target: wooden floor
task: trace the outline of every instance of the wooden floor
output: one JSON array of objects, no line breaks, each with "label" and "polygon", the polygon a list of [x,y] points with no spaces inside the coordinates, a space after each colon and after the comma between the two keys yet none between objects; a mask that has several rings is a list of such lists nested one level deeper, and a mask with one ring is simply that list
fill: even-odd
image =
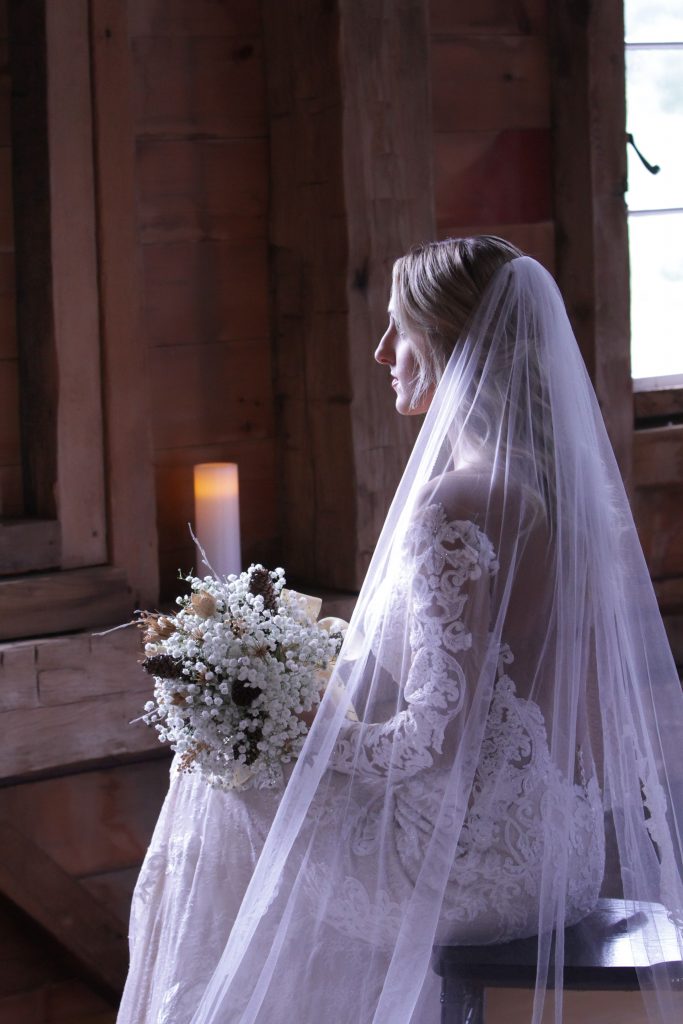
[{"label": "wooden floor", "polygon": [[[648,1024],[647,1015],[639,993],[625,992],[565,992],[563,1024]],[[485,1024],[530,1024],[533,994],[524,990],[497,989],[486,992],[485,1015]],[[553,1008],[549,1005],[543,1019],[544,1024],[553,1024]],[[680,997],[680,1013],[671,1021],[683,1020],[683,993]]]}]

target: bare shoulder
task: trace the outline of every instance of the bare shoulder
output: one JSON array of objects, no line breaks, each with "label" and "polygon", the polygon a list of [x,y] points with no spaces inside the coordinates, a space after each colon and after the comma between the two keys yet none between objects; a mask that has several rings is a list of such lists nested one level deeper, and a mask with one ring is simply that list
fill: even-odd
[{"label": "bare shoulder", "polygon": [[417,508],[424,508],[437,503],[442,506],[449,520],[469,520],[481,526],[502,507],[503,497],[500,487],[489,472],[479,471],[473,467],[466,467],[461,469],[450,471],[440,476],[438,480],[430,482],[423,487],[418,498]]}]

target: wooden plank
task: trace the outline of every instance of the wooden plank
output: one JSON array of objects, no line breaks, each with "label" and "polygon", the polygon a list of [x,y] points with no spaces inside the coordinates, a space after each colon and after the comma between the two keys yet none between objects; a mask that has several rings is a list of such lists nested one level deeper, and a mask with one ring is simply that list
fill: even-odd
[{"label": "wooden plank", "polygon": [[[67,874],[80,879],[93,879],[91,890],[94,896],[99,879],[110,894],[110,909],[118,913],[114,898],[117,879],[105,880],[110,875],[121,876],[122,882],[126,872],[136,873],[143,859],[169,785],[170,751],[167,757],[97,770],[85,771],[3,787],[0,791],[0,813],[14,823],[27,838],[38,844]],[[162,755],[163,747],[158,743],[158,753]]]},{"label": "wooden plank", "polygon": [[663,579],[653,581],[660,609],[663,614],[669,615],[673,613],[679,613],[683,612],[683,575],[675,578]]},{"label": "wooden plank", "polygon": [[[11,81],[9,61],[8,44],[6,34],[2,34],[2,28],[0,28],[0,145],[11,145]],[[5,6],[0,15],[3,19],[2,24],[6,33],[7,10]]]},{"label": "wooden plank", "polygon": [[467,225],[440,225],[439,237],[464,237],[482,234],[489,234],[505,238],[521,249],[524,253],[533,257],[543,264],[550,273],[554,273],[555,257],[555,236],[554,223],[549,221],[532,224],[506,224],[478,223]]},{"label": "wooden plank", "polygon": [[56,512],[58,368],[54,338],[50,236],[51,226],[47,107],[47,85],[44,4],[32,0],[28,3],[11,5],[12,144],[16,257],[16,323],[21,361],[21,415],[23,426],[23,486],[26,514],[54,519]]},{"label": "wooden plank", "polygon": [[45,985],[36,990],[16,994],[0,1001],[0,1024],[116,1024],[116,1010],[111,1008],[111,1002],[103,999],[81,981],[72,980],[56,984]]},{"label": "wooden plank", "polygon": [[651,575],[656,579],[683,575],[683,531],[681,531],[681,508],[683,508],[683,487],[680,483],[676,486],[672,485],[642,487],[636,487],[633,500],[634,515],[644,553]]},{"label": "wooden plank", "polygon": [[60,868],[39,846],[28,839],[7,819],[2,819],[3,847],[0,859],[0,890],[42,927],[79,962],[91,977],[106,990],[113,994],[121,992],[127,971],[128,948],[125,928],[82,887]]},{"label": "wooden plank", "polygon": [[270,332],[268,302],[268,258],[266,243],[258,238],[240,245],[224,240],[204,240],[145,245],[143,249],[144,299],[145,332],[150,345],[197,344],[251,338],[268,338]]},{"label": "wooden plank", "polygon": [[133,37],[132,50],[136,69],[135,82],[135,104],[138,135],[171,138],[201,136],[207,138],[263,137],[265,133],[265,95],[261,41],[256,35],[231,38],[229,44],[221,37],[160,36]]},{"label": "wooden plank", "polygon": [[0,1022],[3,1018],[1,1011],[3,1000],[8,996],[37,989],[48,983],[61,980],[65,973],[64,957],[60,956],[59,947],[49,938],[6,898],[0,896]]},{"label": "wooden plank", "polygon": [[104,376],[102,384],[107,418],[106,441],[106,461],[108,488],[108,552],[112,564],[125,570],[136,604],[153,605],[158,593],[156,511],[152,472],[148,384],[149,372],[140,321],[141,291],[139,248],[136,218],[136,171],[130,47],[126,17],[130,5],[111,0],[98,0],[90,5],[94,112],[97,125],[95,140],[97,191],[100,318]]},{"label": "wooden plank", "polygon": [[[419,419],[396,416],[394,392],[389,388],[384,367],[376,366],[370,352],[386,329],[391,265],[414,244],[435,236],[435,207],[430,88],[428,17],[428,0],[397,0],[389,7],[380,0],[360,5],[353,0],[342,0],[341,7],[340,40],[343,98],[343,165],[349,259],[345,280],[349,315],[349,363],[353,400],[349,409],[352,426],[356,548],[351,573],[340,571],[339,556],[334,549],[335,510],[330,502],[319,505],[320,531],[328,540],[338,573],[316,581],[333,589],[356,590],[362,583],[386,514],[420,424]],[[319,436],[316,456],[321,465],[329,461],[329,445]],[[317,376],[329,388],[328,368],[320,361]]]},{"label": "wooden plank", "polygon": [[550,97],[547,41],[543,37],[527,36],[511,36],[496,34],[452,39],[435,38],[431,48],[431,69],[433,129],[437,133],[467,131],[490,131],[550,128]]},{"label": "wooden plank", "polygon": [[60,545],[61,537],[59,523],[55,520],[24,520],[12,522],[0,520],[0,576],[54,568],[60,565],[61,556]]},{"label": "wooden plank", "polygon": [[4,711],[38,706],[38,687],[35,646],[28,641],[12,644],[0,644],[0,711]]},{"label": "wooden plank", "polygon": [[14,252],[14,228],[12,194],[12,154],[9,145],[0,145],[0,252]]},{"label": "wooden plank", "polygon": [[665,485],[681,485],[683,481],[683,425],[677,424],[669,426],[642,429],[635,432],[634,443],[633,473],[635,486],[639,488],[653,487]]},{"label": "wooden plank", "polygon": [[429,0],[430,27],[432,34],[439,35],[445,33],[459,36],[466,35],[520,34],[518,35],[543,34],[546,30],[546,0],[518,0],[514,4],[507,0],[481,0],[475,5],[453,3],[453,0]]},{"label": "wooden plank", "polygon": [[2,719],[5,741],[0,752],[0,778],[7,781],[24,779],[41,772],[97,763],[107,759],[135,755],[159,756],[160,744],[154,731],[140,722],[134,725],[129,724],[139,716],[151,690],[147,687],[63,705],[6,711]]},{"label": "wooden plank", "polygon": [[137,178],[140,237],[143,243],[188,240],[203,238],[224,239],[234,243],[249,243],[256,239],[262,240],[264,248],[267,232],[268,192],[268,148],[265,138],[211,141],[195,140],[142,140],[137,147]]},{"label": "wooden plank", "polygon": [[12,359],[0,360],[0,465],[16,465],[21,459],[20,441],[19,408],[19,377],[17,359]]},{"label": "wooden plank", "polygon": [[592,378],[614,450],[627,486],[631,479],[633,408],[629,342],[629,290],[626,203],[625,93],[623,5],[619,0],[610,0],[598,5],[550,4],[550,45],[556,59],[552,62],[554,208],[557,227],[557,278],[586,364]]},{"label": "wooden plank", "polygon": [[679,385],[674,387],[661,387],[655,390],[638,390],[634,392],[635,421],[649,419],[664,419],[668,417],[683,417],[683,387]]},{"label": "wooden plank", "polygon": [[64,0],[59,4],[46,4],[46,35],[47,45],[49,166],[51,197],[51,255],[55,337],[59,374],[57,499],[62,536],[62,566],[68,569],[105,562],[107,558],[99,322],[99,314],[92,123],[88,0]]},{"label": "wooden plank", "polygon": [[153,349],[150,354],[154,441],[156,448],[171,448],[224,442],[242,437],[253,438],[273,436],[273,412],[270,399],[271,359],[270,345],[266,338],[247,341],[223,343],[211,345],[187,345]]},{"label": "wooden plank", "polygon": [[165,35],[194,36],[209,36],[213,37],[243,35],[259,35],[261,28],[260,4],[255,0],[232,0],[228,3],[218,3],[214,0],[194,0],[190,7],[185,0],[145,0],[130,5],[130,33],[132,37],[144,35],[157,36]]},{"label": "wooden plank", "polygon": [[16,332],[16,301],[14,264],[15,258],[13,253],[0,253],[0,359],[11,359],[17,357]]},{"label": "wooden plank", "polygon": [[133,609],[132,596],[123,571],[106,566],[52,573],[27,575],[7,579],[0,582],[0,640],[43,635],[99,626],[126,621]]},{"label": "wooden plank", "polygon": [[0,1024],[116,1024],[116,1010],[111,1008],[111,1002],[101,998],[88,986],[81,981],[72,980],[55,984],[45,985],[36,990],[22,993],[0,1000]]},{"label": "wooden plank", "polygon": [[444,133],[434,136],[435,199],[438,227],[447,224],[491,223],[504,224],[547,222],[552,216],[550,132],[542,129],[520,131]]},{"label": "wooden plank", "polygon": [[353,589],[362,575],[415,431],[415,424],[397,421],[384,376],[372,371],[371,340],[384,330],[391,261],[414,242],[433,235],[430,118],[425,4],[414,0],[393,4],[390,18],[379,2],[322,6],[309,0],[283,5],[272,0],[264,5],[271,144],[271,240],[273,259],[276,370],[283,440],[283,559],[291,575],[326,586]]},{"label": "wooden plank", "polygon": [[23,514],[24,508],[21,467],[17,465],[4,467],[0,465],[0,517],[17,518]]}]

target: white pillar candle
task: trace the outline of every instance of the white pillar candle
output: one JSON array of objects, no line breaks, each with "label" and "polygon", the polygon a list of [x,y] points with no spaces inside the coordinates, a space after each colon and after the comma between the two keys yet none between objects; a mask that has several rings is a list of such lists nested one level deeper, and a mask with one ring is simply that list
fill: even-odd
[{"label": "white pillar candle", "polygon": [[233,463],[206,463],[194,466],[195,530],[198,539],[205,551],[209,562],[219,576],[241,573],[238,467]]}]

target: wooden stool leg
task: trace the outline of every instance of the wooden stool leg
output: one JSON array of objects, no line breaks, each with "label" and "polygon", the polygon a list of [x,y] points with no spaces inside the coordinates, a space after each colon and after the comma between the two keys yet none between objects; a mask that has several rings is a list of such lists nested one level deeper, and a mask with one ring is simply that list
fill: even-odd
[{"label": "wooden stool leg", "polygon": [[463,980],[451,977],[444,977],[442,981],[441,998],[441,1024],[484,1024],[484,986],[470,980]]}]

